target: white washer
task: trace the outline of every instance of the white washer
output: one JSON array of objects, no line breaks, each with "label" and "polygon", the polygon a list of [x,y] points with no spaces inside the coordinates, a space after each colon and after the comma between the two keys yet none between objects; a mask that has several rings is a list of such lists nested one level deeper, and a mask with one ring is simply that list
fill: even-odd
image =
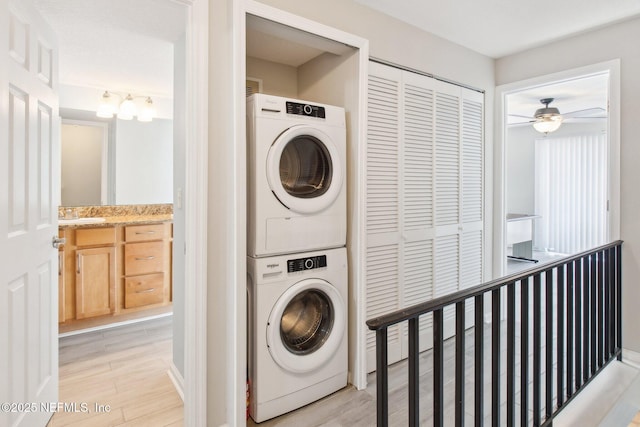
[{"label": "white washer", "polygon": [[250,413],[255,422],[261,422],[306,405],[342,388],[347,385],[347,359],[348,355],[347,338],[347,261],[345,248],[261,258],[248,257],[248,328],[249,332],[248,353],[248,372],[250,387]]},{"label": "white washer", "polygon": [[345,246],[346,242],[346,141],[345,112],[343,108],[262,94],[254,94],[247,99],[248,183],[248,210],[247,250],[249,256],[257,257]]}]

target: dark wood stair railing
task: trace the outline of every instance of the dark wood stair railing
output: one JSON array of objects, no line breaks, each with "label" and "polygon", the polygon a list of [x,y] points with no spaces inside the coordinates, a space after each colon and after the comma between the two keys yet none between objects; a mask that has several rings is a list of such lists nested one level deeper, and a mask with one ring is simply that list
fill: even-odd
[{"label": "dark wood stair railing", "polygon": [[[484,317],[485,295],[490,295],[491,303],[491,426],[501,426],[501,355],[502,349],[501,329],[506,323],[506,418],[502,424],[528,426],[551,426],[555,416],[613,360],[621,360],[622,350],[621,318],[622,240],[605,245],[515,274],[368,320],[367,326],[376,333],[376,360],[377,426],[388,426],[388,379],[387,330],[391,325],[408,322],[408,426],[420,426],[419,365],[419,318],[426,314],[433,313],[433,418],[435,427],[444,425],[444,329],[443,310],[448,307],[455,307],[455,426],[463,426],[465,421],[465,319],[466,305],[469,301],[474,307],[474,426],[485,426],[484,401]],[[506,318],[502,317],[502,300],[506,292]],[[516,406],[520,404],[520,419],[516,421]],[[520,357],[516,357],[518,337],[520,341]],[[530,377],[529,354],[533,354]],[[519,305],[515,295],[518,289],[520,294]],[[530,397],[532,404],[532,418],[529,413]]]}]

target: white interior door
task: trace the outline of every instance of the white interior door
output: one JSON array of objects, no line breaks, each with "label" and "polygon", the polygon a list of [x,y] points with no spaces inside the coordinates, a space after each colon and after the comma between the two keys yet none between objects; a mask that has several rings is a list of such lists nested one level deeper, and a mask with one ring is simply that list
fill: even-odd
[{"label": "white interior door", "polygon": [[52,238],[57,235],[57,214],[59,163],[59,126],[56,78],[57,55],[53,34],[25,0],[0,0],[0,45],[2,49],[0,56],[0,257],[0,370],[0,401],[5,405],[0,412],[0,426],[45,426],[50,418],[49,403],[58,401],[57,285],[58,251],[52,247]]}]

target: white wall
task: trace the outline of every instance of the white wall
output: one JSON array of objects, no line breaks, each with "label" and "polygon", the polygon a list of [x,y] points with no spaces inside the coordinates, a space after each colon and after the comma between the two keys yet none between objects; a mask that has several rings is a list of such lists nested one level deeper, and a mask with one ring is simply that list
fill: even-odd
[{"label": "white wall", "polygon": [[260,59],[259,58],[247,57],[246,68],[246,73],[248,77],[257,78],[262,79],[262,93],[285,97],[298,98],[298,69],[294,67]]},{"label": "white wall", "polygon": [[[243,149],[234,145],[234,110],[230,107],[238,103],[233,94],[234,73],[245,71],[234,69],[233,52],[234,0],[214,0],[210,3],[209,24],[209,60],[210,66],[209,89],[209,181],[208,202],[209,214],[208,243],[208,308],[207,347],[208,352],[207,391],[207,425],[218,426],[231,421],[230,411],[234,410],[231,399],[244,389],[226,369],[232,365],[231,357],[224,347],[225,343],[233,342],[242,331],[226,321],[234,310],[227,306],[237,286],[243,286],[244,279],[236,275],[238,258],[244,256],[238,252],[239,236],[236,207],[240,202],[236,198],[237,186],[246,184],[241,178],[236,179],[236,163],[246,163],[246,158],[236,159],[236,152],[244,155]],[[494,77],[494,60],[486,57],[374,11],[351,0],[328,0],[321,2],[303,2],[296,0],[265,0],[264,3],[370,40],[370,55],[383,59],[428,72],[486,90],[486,105],[493,105]],[[492,128],[487,125],[485,141],[492,142]],[[487,108],[486,123],[492,123],[493,111]],[[491,155],[490,144],[487,149]]]},{"label": "white wall", "polygon": [[640,181],[640,169],[637,164],[640,157],[640,145],[637,140],[640,133],[640,121],[636,118],[640,108],[640,53],[635,41],[640,40],[640,18],[628,21],[543,46],[497,60],[496,65],[496,83],[500,85],[611,60],[620,59],[620,106],[621,194],[621,238],[625,241],[623,251],[623,346],[635,352],[640,352],[640,329],[634,327],[640,320],[637,314],[637,305],[640,300],[640,290],[636,279],[640,273],[640,224],[638,213],[640,209],[640,193],[637,188]]},{"label": "white wall", "polygon": [[145,123],[134,120],[117,120],[116,131],[115,164],[115,204],[146,204],[173,203],[173,129],[172,120],[160,119],[155,119],[151,122]]}]

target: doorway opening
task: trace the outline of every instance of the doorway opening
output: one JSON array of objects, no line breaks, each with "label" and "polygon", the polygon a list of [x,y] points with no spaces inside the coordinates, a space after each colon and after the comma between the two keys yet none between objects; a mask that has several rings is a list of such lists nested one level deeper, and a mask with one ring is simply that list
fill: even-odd
[{"label": "doorway opening", "polygon": [[[501,193],[497,198],[501,208],[495,212],[501,217],[500,239],[496,246],[496,265],[499,275],[514,273],[604,244],[619,236],[619,177],[618,108],[618,77],[616,63],[606,63],[543,77],[498,88],[498,99],[501,104],[501,143],[499,150],[502,158]],[[552,128],[540,129],[539,123],[552,117],[558,121]]]},{"label": "doorway opening", "polygon": [[[60,6],[58,1],[34,0],[36,8],[57,34],[60,47],[59,66],[60,115],[64,118],[74,114],[83,120],[95,120],[97,127],[103,127],[107,137],[103,137],[101,152],[93,166],[100,176],[98,197],[87,201],[73,202],[62,199],[62,206],[97,206],[114,207],[118,205],[172,205],[173,209],[183,209],[182,196],[186,181],[185,124],[187,20],[189,2],[145,1],[141,4],[123,3],[121,8],[112,2],[101,0],[84,1],[82,8]],[[142,317],[129,312],[122,318],[103,316],[110,325],[96,325],[101,328],[119,323],[130,323],[147,318],[158,318],[154,327],[129,325],[126,335],[118,337],[113,328],[103,330],[98,341],[90,339],[96,328],[89,328],[85,336],[85,362],[105,356],[97,349],[109,347],[115,351],[123,346],[123,339],[154,342],[174,343],[168,346],[161,344],[157,351],[167,353],[161,358],[165,363],[163,374],[168,370],[184,378],[184,335],[173,330],[184,331],[184,318],[175,323],[169,313],[154,300],[155,307]],[[150,123],[144,120],[96,119],[96,110],[101,94],[106,90],[115,93],[143,95],[153,98],[157,114]],[[171,297],[174,311],[180,311],[184,317],[184,293],[185,271],[184,250],[172,251],[169,263],[174,276]],[[185,212],[179,212],[173,222],[173,243],[184,247]],[[145,198],[138,200],[131,190],[141,183],[151,184],[141,193]],[[169,194],[168,198],[153,200],[147,197],[155,193]],[[127,183],[121,180],[125,176],[136,181]],[[87,179],[75,179],[76,183],[86,183]],[[65,349],[61,341],[60,360]],[[116,281],[124,280],[118,271]],[[153,163],[161,156],[162,164]],[[82,337],[76,336],[75,341],[82,341]]]}]

